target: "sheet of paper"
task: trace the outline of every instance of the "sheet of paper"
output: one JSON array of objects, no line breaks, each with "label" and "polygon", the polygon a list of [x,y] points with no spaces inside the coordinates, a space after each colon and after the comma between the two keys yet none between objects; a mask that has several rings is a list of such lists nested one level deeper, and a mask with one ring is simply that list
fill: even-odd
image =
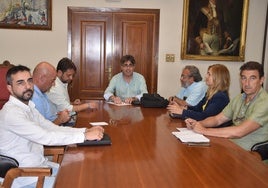
[{"label": "sheet of paper", "polygon": [[123,103],[117,104],[113,102],[108,102],[106,103],[112,104],[118,106],[123,106],[130,105],[132,104],[121,102]]},{"label": "sheet of paper", "polygon": [[183,142],[186,143],[208,143],[211,141],[208,138],[201,134],[197,133],[192,130],[185,128],[176,128],[180,131],[173,132],[171,133]]},{"label": "sheet of paper", "polygon": [[106,122],[91,122],[88,124],[91,124],[93,126],[105,126],[109,124]]}]

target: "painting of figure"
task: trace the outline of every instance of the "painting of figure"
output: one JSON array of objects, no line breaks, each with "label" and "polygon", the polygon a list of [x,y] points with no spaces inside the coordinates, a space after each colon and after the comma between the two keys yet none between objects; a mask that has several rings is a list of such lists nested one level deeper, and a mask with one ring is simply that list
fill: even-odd
[{"label": "painting of figure", "polygon": [[1,0],[0,3],[0,27],[3,28],[30,29],[51,29],[51,0]]},{"label": "painting of figure", "polygon": [[246,26],[246,18],[247,14],[248,0],[184,0],[184,11],[182,51],[182,57],[191,59],[220,60],[231,60],[244,58],[244,46]]}]

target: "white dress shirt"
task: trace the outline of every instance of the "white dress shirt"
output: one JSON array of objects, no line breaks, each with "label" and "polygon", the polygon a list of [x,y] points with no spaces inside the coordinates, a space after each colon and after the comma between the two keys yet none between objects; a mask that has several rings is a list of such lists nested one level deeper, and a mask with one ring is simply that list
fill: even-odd
[{"label": "white dress shirt", "polygon": [[4,106],[0,112],[0,154],[2,154],[16,159],[19,163],[19,167],[50,167],[48,159],[44,157],[44,150],[43,145],[66,145],[76,143],[80,143],[84,141],[84,136],[85,128],[74,128],[57,126],[50,121],[45,119],[38,111],[35,107],[34,103],[30,100],[28,106],[16,98],[12,96],[10,96],[9,100]]},{"label": "white dress shirt", "polygon": [[62,111],[66,109],[69,111],[72,111],[73,107],[73,105],[71,104],[68,92],[68,84],[66,83],[64,83],[57,77],[55,81],[55,86],[52,86],[50,90],[47,93],[47,95],[51,102],[55,104],[57,108],[57,111]]},{"label": "white dress shirt", "polygon": [[21,167],[31,167],[46,166],[46,159],[43,154],[43,145],[66,145],[75,143],[79,143],[84,141],[84,136],[85,128],[74,128],[57,126],[50,121],[45,119],[35,108],[33,102],[29,101],[29,105],[26,105],[11,95],[9,101],[5,104],[3,108],[0,112],[0,153],[14,158],[18,161]]}]

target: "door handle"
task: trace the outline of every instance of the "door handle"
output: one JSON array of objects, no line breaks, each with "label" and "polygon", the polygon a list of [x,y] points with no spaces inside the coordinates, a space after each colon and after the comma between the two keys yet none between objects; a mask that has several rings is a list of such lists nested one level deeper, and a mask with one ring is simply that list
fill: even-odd
[{"label": "door handle", "polygon": [[108,73],[108,80],[111,80],[112,76],[112,67],[108,67],[108,70],[107,68],[105,72]]}]

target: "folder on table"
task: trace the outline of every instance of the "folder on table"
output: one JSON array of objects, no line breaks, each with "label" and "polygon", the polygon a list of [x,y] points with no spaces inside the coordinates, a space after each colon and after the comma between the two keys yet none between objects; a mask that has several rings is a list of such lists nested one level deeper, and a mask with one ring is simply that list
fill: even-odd
[{"label": "folder on table", "polygon": [[77,146],[96,146],[100,145],[98,146],[105,145],[111,145],[111,140],[109,135],[105,133],[104,134],[102,139],[98,141],[99,140],[87,140],[81,143],[77,143]]},{"label": "folder on table", "polygon": [[210,140],[202,134],[196,133],[192,130],[190,130],[186,128],[176,128],[180,131],[176,132],[172,132],[173,135],[177,137],[177,138],[181,140],[181,142],[188,144],[190,146],[209,146],[210,144]]}]

